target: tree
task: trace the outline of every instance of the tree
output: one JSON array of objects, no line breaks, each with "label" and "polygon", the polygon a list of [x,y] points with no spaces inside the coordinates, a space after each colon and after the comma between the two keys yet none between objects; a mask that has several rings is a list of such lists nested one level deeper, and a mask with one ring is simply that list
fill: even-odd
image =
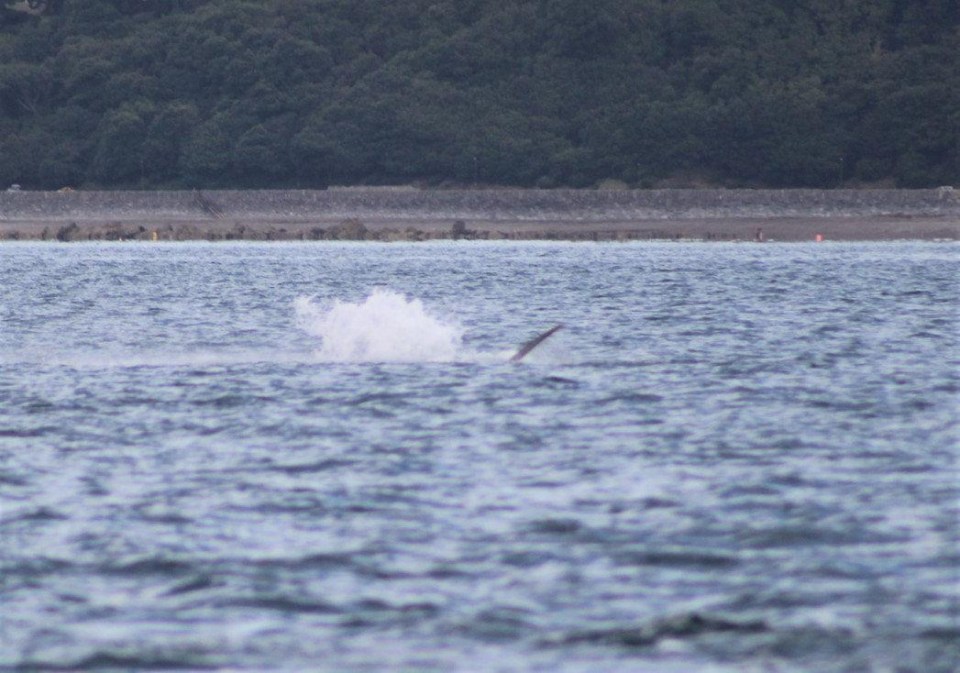
[{"label": "tree", "polygon": [[54,77],[46,65],[20,62],[0,65],[0,110],[5,115],[13,118],[38,116],[49,107],[54,87]]},{"label": "tree", "polygon": [[0,175],[38,186],[231,186],[321,185],[335,183],[474,182],[548,186],[587,186],[610,178],[645,187],[665,180],[751,186],[834,186],[849,181],[886,181],[908,187],[959,183],[960,10],[955,0],[840,2],[832,0],[596,0],[397,0],[170,0],[162,3],[137,0],[49,0],[41,14],[0,9]]},{"label": "tree", "polygon": [[105,115],[98,129],[96,148],[93,160],[93,174],[98,181],[110,184],[126,184],[143,179],[147,172],[143,147],[146,138],[149,118],[153,112],[151,104],[144,102],[137,104],[128,104],[115,111]]},{"label": "tree", "polygon": [[180,160],[178,166],[185,182],[191,186],[202,185],[220,186],[225,182],[224,178],[229,176],[232,145],[231,125],[226,114],[218,114],[195,127],[182,146]]},{"label": "tree", "polygon": [[143,144],[143,160],[148,174],[153,180],[165,181],[177,178],[184,144],[199,124],[199,114],[195,105],[191,103],[174,102],[166,105],[155,114],[148,127]]}]

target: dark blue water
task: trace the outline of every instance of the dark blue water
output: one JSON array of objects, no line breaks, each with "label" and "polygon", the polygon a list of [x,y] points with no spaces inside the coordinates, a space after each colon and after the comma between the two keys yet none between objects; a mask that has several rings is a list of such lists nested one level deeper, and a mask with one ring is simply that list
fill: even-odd
[{"label": "dark blue water", "polygon": [[[0,670],[489,671],[955,671],[960,659],[960,471],[958,465],[960,250],[955,244],[364,244],[3,244],[0,248]],[[519,365],[507,362],[517,345],[559,321],[566,327]]]}]

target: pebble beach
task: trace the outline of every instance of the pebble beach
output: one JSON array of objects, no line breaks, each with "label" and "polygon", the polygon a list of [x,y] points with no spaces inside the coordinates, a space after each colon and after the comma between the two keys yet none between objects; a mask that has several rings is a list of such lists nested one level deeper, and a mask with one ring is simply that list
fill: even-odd
[{"label": "pebble beach", "polygon": [[819,241],[960,240],[960,191],[947,187],[929,190],[435,190],[388,188],[346,188],[323,190],[116,192],[79,191],[57,192],[8,191],[0,194],[0,240],[45,240],[54,241],[127,240],[163,241],[288,240],[414,241],[444,239],[481,240],[581,240],[593,241],[670,240],[770,242],[775,241]]}]

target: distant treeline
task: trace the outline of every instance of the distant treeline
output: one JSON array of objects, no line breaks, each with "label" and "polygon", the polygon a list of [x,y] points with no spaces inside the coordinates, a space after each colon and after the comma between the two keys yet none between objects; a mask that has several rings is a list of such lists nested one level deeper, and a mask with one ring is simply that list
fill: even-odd
[{"label": "distant treeline", "polygon": [[957,0],[157,0],[0,0],[0,184],[21,183],[25,188],[96,187],[128,188],[317,187],[333,184],[479,184],[586,187],[600,184],[825,187],[878,183],[915,188],[960,183],[960,11]]}]

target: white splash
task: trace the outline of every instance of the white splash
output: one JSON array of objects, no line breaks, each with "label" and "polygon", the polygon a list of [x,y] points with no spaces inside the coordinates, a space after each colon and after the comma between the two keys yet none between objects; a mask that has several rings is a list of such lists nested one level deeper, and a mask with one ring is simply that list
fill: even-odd
[{"label": "white splash", "polygon": [[408,299],[402,294],[386,289],[375,289],[363,302],[353,303],[336,300],[329,304],[317,304],[312,297],[300,297],[294,300],[298,323],[306,332],[322,340],[316,355],[322,360],[334,362],[449,362],[458,360],[464,330],[458,325],[430,314],[419,299]]}]

